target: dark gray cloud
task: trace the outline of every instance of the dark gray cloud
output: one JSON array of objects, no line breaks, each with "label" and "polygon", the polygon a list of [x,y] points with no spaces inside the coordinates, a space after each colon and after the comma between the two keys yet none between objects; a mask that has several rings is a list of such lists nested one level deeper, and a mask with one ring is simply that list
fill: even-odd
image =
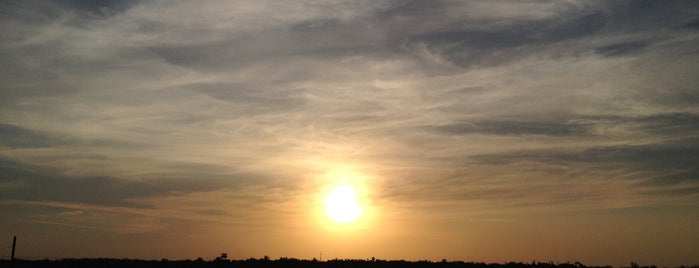
[{"label": "dark gray cloud", "polygon": [[93,139],[56,133],[34,130],[11,124],[0,123],[0,145],[9,148],[17,149],[26,148],[42,148],[59,147],[82,148],[91,147],[114,148],[140,148],[147,147],[147,144],[136,141],[130,141],[115,139]]},{"label": "dark gray cloud", "polygon": [[[11,188],[7,191],[3,191],[0,195],[0,199],[31,201],[48,201],[78,203],[87,205],[110,206],[143,207],[143,205],[133,200],[137,198],[150,198],[169,195],[175,193],[181,194],[195,192],[220,190],[224,188],[247,183],[257,183],[263,178],[253,175],[233,174],[229,175],[215,174],[221,170],[215,166],[209,165],[179,164],[172,167],[179,172],[172,175],[162,174],[155,178],[137,180],[102,176],[65,175],[59,170],[35,164],[28,164],[1,158],[0,163],[0,184]],[[207,170],[207,172],[197,174],[194,170]]]},{"label": "dark gray cloud", "polygon": [[593,173],[602,170],[612,173],[618,173],[612,177],[636,180],[640,179],[651,185],[657,185],[672,184],[690,181],[694,182],[699,179],[699,169],[695,164],[699,159],[699,141],[695,139],[689,139],[662,144],[628,145],[611,146],[587,148],[579,150],[565,149],[552,149],[519,151],[475,156],[471,158],[478,163],[483,164],[505,165],[521,162],[532,162],[558,166],[566,166]]},{"label": "dark gray cloud", "polygon": [[652,43],[648,41],[629,41],[631,42],[626,42],[604,46],[596,49],[596,52],[601,54],[605,56],[622,56],[626,55],[640,52]]},{"label": "dark gray cloud", "polygon": [[316,20],[307,20],[290,25],[285,25],[269,29],[253,34],[242,33],[232,37],[199,42],[184,45],[178,44],[155,46],[149,46],[145,49],[170,63],[198,69],[215,70],[227,69],[234,70],[248,67],[252,64],[272,60],[286,59],[298,57],[323,58],[328,59],[361,55],[380,55],[391,52],[384,47],[384,42],[376,36],[371,26],[360,21],[346,22],[341,22],[334,20],[318,19]]},{"label": "dark gray cloud", "polygon": [[47,173],[36,171],[36,167],[27,167],[15,162],[2,161],[0,168],[3,174],[1,180],[2,184],[12,185],[12,190],[2,193],[2,199],[33,201],[48,201],[69,202],[96,205],[141,207],[139,205],[126,200],[130,198],[150,196],[167,193],[165,189],[143,183],[133,182],[105,177],[70,178],[53,173]]},{"label": "dark gray cloud", "polygon": [[[513,20],[509,18],[493,19],[480,20],[472,18],[468,15],[453,21],[447,21],[442,25],[437,24],[432,28],[425,29],[416,32],[408,26],[397,26],[406,28],[402,31],[391,32],[391,39],[396,47],[407,43],[425,43],[456,65],[467,67],[479,64],[500,64],[526,56],[520,51],[516,53],[505,51],[505,49],[517,48],[524,51],[526,47],[540,46],[593,35],[604,28],[607,22],[607,16],[603,10],[588,10],[586,11],[574,11],[544,18],[533,17],[529,18],[525,17]],[[411,3],[399,7],[388,14],[387,18],[398,20],[401,24],[407,21],[415,24],[417,29],[423,22],[419,20],[412,21],[409,19],[413,11],[418,8]],[[420,10],[418,17],[428,16],[437,21],[444,19],[442,14],[448,13],[449,5],[429,4],[427,10]],[[469,9],[469,12],[478,13],[477,8]],[[493,25],[493,27],[481,26],[483,25]]]},{"label": "dark gray cloud", "polygon": [[590,14],[584,15],[565,21],[551,30],[544,35],[544,40],[559,41],[570,39],[583,37],[591,35],[603,29],[606,25],[608,19],[606,14],[594,13],[596,14]]},{"label": "dark gray cloud", "polygon": [[652,135],[659,135],[665,137],[685,138],[699,131],[699,116],[692,113],[664,113],[645,116],[577,116],[573,115],[561,116],[557,119],[534,121],[525,117],[518,120],[485,120],[424,127],[441,133],[452,135],[479,134],[510,135],[533,135],[556,136],[580,136],[601,135],[595,131],[616,127],[622,127],[637,134]]},{"label": "dark gray cloud", "polygon": [[696,15],[696,10],[699,6],[696,2],[690,1],[660,2],[650,1],[617,1],[605,3],[616,31],[646,31],[650,29],[659,29],[657,28],[670,29],[685,24],[692,16]]},{"label": "dark gray cloud", "polygon": [[227,84],[217,83],[201,83],[183,86],[184,89],[190,90],[203,93],[215,99],[246,107],[247,112],[257,113],[265,111],[276,111],[281,112],[290,110],[301,107],[305,101],[301,96],[304,90],[286,90],[282,89],[276,90],[265,90],[263,85],[258,86],[254,85],[231,83]]},{"label": "dark gray cloud", "polygon": [[516,121],[479,121],[477,122],[468,122],[455,124],[436,126],[430,128],[439,132],[453,135],[476,134],[511,135],[533,135],[556,136],[574,136],[589,135],[590,132],[584,124],[561,122]]},{"label": "dark gray cloud", "polygon": [[0,123],[0,145],[13,148],[49,147],[59,145],[64,145],[69,142],[64,138],[56,137],[43,132],[31,130],[10,124],[4,124]]},{"label": "dark gray cloud", "polygon": [[431,45],[436,45],[453,46],[457,49],[463,50],[468,48],[483,49],[495,49],[513,47],[519,46],[533,41],[533,39],[527,37],[527,35],[514,30],[508,30],[497,32],[480,31],[466,30],[468,31],[450,32],[446,32],[428,33],[415,37],[415,41],[422,41]]},{"label": "dark gray cloud", "polygon": [[627,119],[627,122],[637,122],[640,131],[649,132],[655,134],[661,134],[671,136],[676,136],[691,135],[699,132],[699,115],[691,113],[670,113],[666,114],[658,114],[647,116]]},{"label": "dark gray cloud", "polygon": [[682,26],[684,28],[695,29],[699,29],[699,20],[695,20],[690,22],[689,22]]},{"label": "dark gray cloud", "polygon": [[53,0],[52,2],[63,7],[72,8],[83,11],[86,11],[90,13],[90,15],[113,15],[114,13],[123,12],[134,5],[142,1],[137,0],[125,0],[123,1],[107,0],[87,1],[73,0]]},{"label": "dark gray cloud", "polygon": [[[445,16],[453,6],[439,1],[427,3],[417,3],[408,0],[381,14],[381,18],[386,24],[399,29],[389,32],[390,43],[395,47],[417,42],[424,43],[454,64],[465,67],[477,65],[498,65],[525,57],[533,52],[528,48],[544,48],[555,56],[562,48],[565,53],[584,53],[587,48],[571,46],[561,48],[552,45],[572,40],[596,36],[605,36],[619,34],[620,28],[628,32],[668,39],[664,31],[685,23],[686,18],[692,16],[691,10],[697,10],[694,4],[685,2],[677,3],[661,3],[625,1],[595,5],[570,6],[556,13],[543,17],[531,16],[492,18],[474,16],[471,12],[478,13],[478,6],[475,1],[463,16],[451,19]],[[637,51],[651,44],[649,40],[630,40],[600,47],[595,50],[606,56],[616,56]],[[423,23],[425,16],[441,23]],[[683,10],[680,15],[675,12]],[[427,29],[425,25],[432,25]]]}]

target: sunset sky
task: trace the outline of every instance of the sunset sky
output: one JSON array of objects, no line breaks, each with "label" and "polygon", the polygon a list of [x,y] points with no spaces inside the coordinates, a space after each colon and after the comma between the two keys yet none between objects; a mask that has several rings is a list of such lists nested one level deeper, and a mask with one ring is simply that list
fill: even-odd
[{"label": "sunset sky", "polygon": [[[0,258],[9,258],[13,235],[18,237],[16,257],[28,259],[94,257],[158,259],[211,259],[226,251],[232,259],[269,257],[320,258],[440,259],[485,262],[579,261],[591,265],[660,265],[699,264],[699,39],[699,1],[343,1],[60,1],[0,1]],[[329,193],[351,188],[355,195],[357,220],[336,224],[325,213]]]}]

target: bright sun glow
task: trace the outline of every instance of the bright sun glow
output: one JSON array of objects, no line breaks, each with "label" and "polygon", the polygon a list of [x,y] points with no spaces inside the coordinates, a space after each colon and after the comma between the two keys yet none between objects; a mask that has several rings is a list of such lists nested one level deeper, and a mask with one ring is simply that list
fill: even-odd
[{"label": "bright sun glow", "polygon": [[356,190],[351,186],[348,185],[344,186],[335,187],[332,192],[325,198],[326,214],[334,221],[342,224],[351,222],[358,218],[363,212],[363,208],[356,202]]}]

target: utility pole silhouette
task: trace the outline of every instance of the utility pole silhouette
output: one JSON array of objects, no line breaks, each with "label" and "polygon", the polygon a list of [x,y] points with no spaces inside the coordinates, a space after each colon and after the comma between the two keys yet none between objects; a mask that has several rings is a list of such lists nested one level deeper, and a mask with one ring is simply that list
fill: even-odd
[{"label": "utility pole silhouette", "polygon": [[17,239],[15,235],[13,238],[12,250],[11,255],[11,261],[13,261],[15,257],[16,240]]}]

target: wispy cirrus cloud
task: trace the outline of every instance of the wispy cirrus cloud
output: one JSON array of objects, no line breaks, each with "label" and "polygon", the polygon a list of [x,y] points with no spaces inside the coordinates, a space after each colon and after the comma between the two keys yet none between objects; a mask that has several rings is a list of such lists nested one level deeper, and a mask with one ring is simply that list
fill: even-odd
[{"label": "wispy cirrus cloud", "polygon": [[[0,3],[0,160],[0,192],[7,210],[32,207],[33,215],[21,214],[40,226],[54,215],[57,223],[128,233],[150,233],[197,225],[199,231],[225,229],[237,234],[249,227],[260,232],[290,221],[296,236],[303,236],[299,206],[318,206],[314,193],[328,184],[324,175],[344,168],[363,175],[377,209],[384,209],[397,222],[413,220],[410,212],[434,216],[434,220],[447,225],[465,215],[488,214],[497,222],[520,212],[544,209],[553,213],[655,206],[697,206],[696,138],[698,117],[696,4],[691,2],[515,1],[365,1],[297,2],[259,1],[243,2],[129,1]],[[77,212],[38,209],[51,202],[83,207],[86,212],[114,209],[109,217],[134,216],[114,226]]]}]

